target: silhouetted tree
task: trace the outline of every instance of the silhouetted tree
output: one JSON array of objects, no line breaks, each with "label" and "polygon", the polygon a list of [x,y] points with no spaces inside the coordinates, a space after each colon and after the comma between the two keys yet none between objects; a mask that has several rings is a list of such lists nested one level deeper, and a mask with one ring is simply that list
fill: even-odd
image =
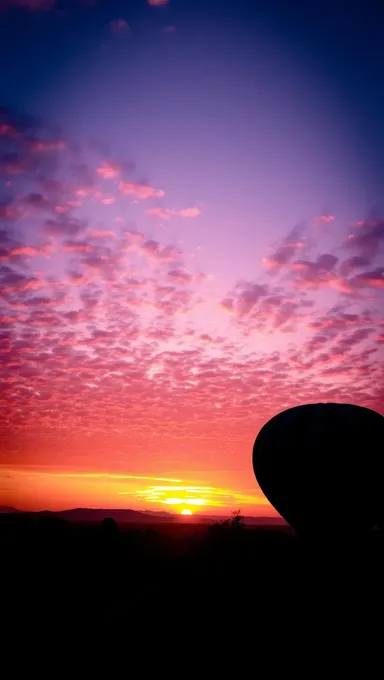
[{"label": "silhouetted tree", "polygon": [[240,509],[236,511],[232,511],[231,516],[230,525],[232,529],[238,530],[244,528],[244,516],[241,515],[241,511]]},{"label": "silhouetted tree", "polygon": [[109,517],[104,518],[99,527],[99,534],[102,540],[106,541],[111,542],[116,540],[119,532],[119,528],[115,520]]}]

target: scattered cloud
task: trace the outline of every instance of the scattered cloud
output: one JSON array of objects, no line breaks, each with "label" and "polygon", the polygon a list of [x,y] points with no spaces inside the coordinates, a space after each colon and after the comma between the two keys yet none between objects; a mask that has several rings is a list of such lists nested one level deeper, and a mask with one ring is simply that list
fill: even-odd
[{"label": "scattered cloud", "polygon": [[301,237],[304,231],[303,227],[295,227],[281,243],[271,255],[263,258],[262,261],[266,269],[272,272],[277,272],[288,265],[295,255],[307,246],[305,239]]},{"label": "scattered cloud", "polygon": [[331,254],[322,254],[313,262],[306,260],[297,260],[292,263],[290,267],[295,274],[295,285],[300,288],[316,288],[325,286],[329,286],[330,281],[334,278],[334,273],[338,258]]},{"label": "scattered cloud", "polygon": [[148,214],[153,217],[157,217],[158,218],[167,220],[171,218],[172,212],[171,210],[164,208],[159,207],[155,208],[152,208],[148,210]]},{"label": "scattered cloud", "polygon": [[104,161],[96,170],[97,174],[101,176],[104,179],[112,179],[117,177],[120,175],[121,169],[119,165],[110,161]]},{"label": "scattered cloud", "polygon": [[194,206],[195,207],[185,208],[180,210],[177,212],[176,210],[176,214],[180,215],[180,216],[185,218],[196,217],[200,215],[201,213],[200,209],[198,207]]},{"label": "scattered cloud", "polygon": [[199,216],[202,213],[198,207],[194,206],[195,207],[186,208],[178,210],[174,210],[166,208],[159,207],[155,207],[148,210],[148,214],[153,217],[156,217],[161,219],[168,220],[174,216],[179,216],[183,218],[191,218]]},{"label": "scattered cloud", "polygon": [[237,316],[241,317],[249,315],[255,308],[262,298],[267,297],[269,288],[267,286],[249,282],[240,282],[236,287],[231,297],[226,298],[220,302],[222,308],[227,311],[235,313]]},{"label": "scattered cloud", "polygon": [[366,287],[371,287],[384,288],[384,267],[379,267],[374,270],[361,273],[357,275],[350,280],[350,285],[357,288]]},{"label": "scattered cloud", "polygon": [[84,230],[86,226],[86,222],[75,218],[59,218],[55,219],[50,219],[46,220],[43,230],[47,235],[54,236],[77,236],[80,232]]},{"label": "scattered cloud", "polygon": [[165,191],[160,189],[156,189],[148,185],[139,183],[121,181],[119,184],[119,189],[122,195],[128,196],[132,196],[140,200],[145,200],[151,198],[159,198],[165,196]]},{"label": "scattered cloud", "polygon": [[318,225],[327,224],[328,224],[334,221],[335,220],[335,216],[331,215],[320,215],[313,220],[314,224]]},{"label": "scattered cloud", "polygon": [[346,276],[352,273],[357,269],[365,267],[369,265],[369,259],[361,256],[354,256],[343,260],[340,264],[340,272],[342,276]]},{"label": "scattered cloud", "polygon": [[116,234],[116,232],[112,230],[90,229],[88,231],[89,235],[91,238],[102,239],[115,238]]},{"label": "scattered cloud", "polygon": [[361,221],[356,224],[354,231],[347,236],[344,243],[347,249],[353,250],[359,255],[372,261],[378,254],[383,252],[384,236],[384,220],[374,219],[368,219],[370,220]]},{"label": "scattered cloud", "polygon": [[62,150],[66,148],[66,141],[59,139],[32,139],[27,141],[29,147],[32,152],[41,153],[49,151],[58,151]]}]

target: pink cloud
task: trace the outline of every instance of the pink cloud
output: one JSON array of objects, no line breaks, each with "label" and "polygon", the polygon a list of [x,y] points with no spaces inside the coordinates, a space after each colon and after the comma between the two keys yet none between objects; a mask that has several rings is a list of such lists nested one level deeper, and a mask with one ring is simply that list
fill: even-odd
[{"label": "pink cloud", "polygon": [[245,317],[256,310],[258,304],[262,298],[268,295],[268,289],[267,285],[248,282],[241,282],[236,286],[234,291],[230,297],[224,299],[220,302],[220,306],[223,310],[231,313],[235,313],[237,317]]},{"label": "pink cloud", "polygon": [[320,287],[328,286],[330,281],[335,278],[333,273],[339,258],[331,254],[327,253],[319,256],[315,262],[304,260],[297,260],[290,265],[290,270],[299,275],[295,279],[295,287],[313,289]]},{"label": "pink cloud", "polygon": [[11,233],[4,230],[0,230],[0,262],[9,262],[13,260],[15,264],[25,267],[27,263],[25,259],[26,257],[39,256],[46,257],[50,251],[49,245],[45,244],[37,246],[31,246],[17,241],[12,237]]},{"label": "pink cloud", "polygon": [[168,277],[174,281],[178,283],[186,284],[187,283],[191,282],[192,278],[191,275],[186,272],[179,270],[172,270],[168,272]]},{"label": "pink cloud", "polygon": [[308,325],[311,329],[331,331],[336,333],[357,325],[369,322],[372,320],[360,316],[356,314],[347,313],[343,311],[343,307],[331,310],[329,314],[318,318],[310,322]]},{"label": "pink cloud", "polygon": [[204,273],[205,272],[200,272],[196,274],[195,274],[193,278],[195,282],[200,283],[213,279],[213,275]]},{"label": "pink cloud", "polygon": [[163,246],[158,242],[154,240],[150,239],[141,244],[139,250],[142,254],[146,255],[149,259],[154,260],[165,262],[172,262],[180,258],[181,254],[181,251],[173,245]]},{"label": "pink cloud", "polygon": [[195,217],[201,214],[201,212],[199,208],[195,206],[194,207],[182,209],[178,211],[175,211],[175,215],[176,213],[182,217],[187,218]]},{"label": "pink cloud", "polygon": [[11,204],[4,202],[0,202],[0,219],[3,220],[9,220],[13,219],[16,215],[17,214],[15,210],[13,209]]},{"label": "pink cloud", "polygon": [[313,220],[314,224],[318,225],[321,224],[327,224],[335,220],[335,216],[331,215],[320,215]]},{"label": "pink cloud", "polygon": [[111,161],[105,161],[95,170],[99,175],[105,179],[109,179],[116,178],[121,173],[121,168],[118,164]]},{"label": "pink cloud", "polygon": [[68,240],[63,242],[63,249],[68,252],[77,253],[84,253],[88,254],[93,252],[93,246],[86,241],[72,241]]},{"label": "pink cloud", "polygon": [[39,152],[54,151],[61,150],[65,149],[67,145],[65,141],[60,139],[54,140],[50,140],[37,139],[33,140],[29,140],[28,145],[31,151],[39,153]]},{"label": "pink cloud", "polygon": [[[70,209],[71,206],[67,204],[68,205],[56,205],[54,209],[54,212],[57,214],[63,214],[67,213]],[[78,207],[82,204],[81,203],[80,201],[76,201],[76,207]],[[72,200],[72,208],[74,202]]]},{"label": "pink cloud", "polygon": [[186,208],[178,210],[172,210],[172,209],[157,207],[159,208],[152,208],[148,210],[148,214],[155,217],[159,217],[161,219],[169,219],[173,216],[179,216],[183,218],[191,218],[199,216],[201,213],[200,209],[196,207]]},{"label": "pink cloud", "polygon": [[157,217],[161,219],[166,219],[166,220],[170,219],[171,215],[172,215],[172,211],[166,208],[156,207],[158,208],[152,208],[147,211],[150,216]]},{"label": "pink cloud", "polygon": [[42,281],[32,276],[26,276],[23,274],[19,274],[9,267],[3,265],[0,269],[0,275],[2,291],[3,294],[15,293],[19,293],[37,289],[42,287],[43,285]]},{"label": "pink cloud", "polygon": [[298,252],[306,247],[306,241],[300,237],[303,230],[300,226],[293,229],[287,237],[280,244],[272,255],[262,258],[262,261],[266,269],[272,272],[277,272],[289,264],[289,263]]},{"label": "pink cloud", "polygon": [[234,313],[234,300],[230,298],[224,298],[219,304],[219,308],[224,311],[230,313]]},{"label": "pink cloud", "polygon": [[16,137],[18,136],[18,132],[15,127],[9,124],[5,123],[0,123],[0,136],[11,137]]},{"label": "pink cloud", "polygon": [[58,219],[56,220],[50,219],[46,221],[43,230],[48,234],[52,236],[75,236],[86,227],[86,222],[73,218],[70,219]]},{"label": "pink cloud", "polygon": [[87,282],[89,279],[88,275],[84,272],[70,271],[68,273],[69,281],[69,285],[78,286],[79,286]]},{"label": "pink cloud", "polygon": [[357,297],[359,297],[358,289],[367,288],[384,288],[384,268],[379,267],[374,270],[358,274],[351,278],[337,277],[329,279],[329,286],[342,293]]},{"label": "pink cloud", "polygon": [[138,183],[126,182],[122,181],[119,183],[119,187],[121,194],[129,196],[133,196],[138,199],[143,200],[156,197],[163,197],[166,193],[160,189],[156,189],[148,185]]},{"label": "pink cloud", "polygon": [[29,165],[28,161],[25,156],[19,153],[15,152],[11,152],[4,154],[0,161],[0,171],[7,175],[18,175],[22,173],[27,170]]},{"label": "pink cloud", "polygon": [[113,270],[115,272],[122,258],[108,250],[99,250],[93,249],[86,257],[82,258],[81,263],[84,266],[93,270],[97,270],[105,275],[113,275]]},{"label": "pink cloud", "polygon": [[135,231],[125,230],[122,236],[122,241],[119,246],[120,251],[123,252],[134,250],[139,250],[145,242],[145,236],[141,232]]},{"label": "pink cloud", "polygon": [[356,250],[363,257],[371,259],[375,257],[379,252],[384,242],[384,220],[378,219],[373,219],[358,223],[358,232],[349,234],[345,240],[344,244],[347,248]]},{"label": "pink cloud", "polygon": [[369,259],[361,256],[354,256],[347,259],[340,263],[340,271],[343,276],[347,275],[359,268],[361,268],[369,265]]},{"label": "pink cloud", "polygon": [[341,293],[349,294],[353,294],[355,292],[354,290],[348,282],[347,280],[341,277],[337,277],[335,278],[330,278],[329,281],[329,286],[334,289]]},{"label": "pink cloud", "polygon": [[95,190],[94,188],[89,187],[85,188],[83,187],[75,190],[75,194],[80,197],[86,197],[90,196],[94,194]]},{"label": "pink cloud", "polygon": [[10,255],[13,256],[25,255],[26,256],[33,256],[38,255],[42,252],[40,250],[34,247],[28,246],[20,246],[11,250]]},{"label": "pink cloud", "polygon": [[358,275],[352,278],[349,283],[354,288],[367,287],[371,287],[384,288],[384,268],[379,267],[372,271],[365,272]]},{"label": "pink cloud", "polygon": [[114,231],[110,230],[90,229],[88,231],[89,235],[93,238],[101,239],[108,238],[113,238],[117,235]]}]

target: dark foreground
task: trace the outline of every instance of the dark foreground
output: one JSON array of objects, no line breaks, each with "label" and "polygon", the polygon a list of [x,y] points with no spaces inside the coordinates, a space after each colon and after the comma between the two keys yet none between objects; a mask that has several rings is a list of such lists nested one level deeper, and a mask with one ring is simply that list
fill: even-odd
[{"label": "dark foreground", "polygon": [[71,524],[53,517],[37,519],[27,515],[3,515],[0,520],[2,619],[12,637],[38,632],[40,640],[47,640],[50,634],[72,648],[73,641],[98,640],[113,640],[113,644],[131,645],[131,654],[143,643],[148,652],[153,644],[167,645],[171,651],[178,640],[199,650],[204,641],[212,653],[218,639],[223,653],[251,643],[261,650],[265,639],[274,640],[278,646],[288,641],[292,645],[302,645],[306,635],[317,641],[332,633],[351,642],[350,631],[361,640],[367,634],[372,644],[382,616],[383,538],[379,531],[373,532],[364,540],[343,545],[342,539],[328,543],[313,536],[310,542],[300,541],[288,528],[245,528],[240,526],[200,525],[189,523],[155,525],[151,527],[119,526],[107,521],[97,525]]}]

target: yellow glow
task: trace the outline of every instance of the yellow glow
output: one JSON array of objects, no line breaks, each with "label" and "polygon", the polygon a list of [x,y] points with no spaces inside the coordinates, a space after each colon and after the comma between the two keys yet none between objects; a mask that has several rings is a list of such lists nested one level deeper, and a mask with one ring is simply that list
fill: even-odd
[{"label": "yellow glow", "polygon": [[187,498],[168,498],[158,501],[164,504],[177,505],[183,504],[192,505],[204,505],[208,503],[208,499],[196,498],[189,498],[185,497]]},{"label": "yellow glow", "polygon": [[174,505],[182,504],[184,502],[183,499],[179,498],[167,498],[163,500],[159,502],[161,502],[165,504]]},{"label": "yellow glow", "polygon": [[[20,469],[0,464],[0,485],[7,504],[24,509],[40,509],[40,503],[46,504],[48,509],[65,509],[71,507],[125,507],[126,503],[137,510],[149,505],[157,505],[159,510],[163,504],[179,513],[189,508],[193,514],[196,507],[203,512],[210,508],[245,508],[250,506],[259,509],[265,505],[264,513],[271,510],[267,500],[260,492],[246,489],[240,491],[233,489],[203,485],[197,481],[188,482],[175,477],[142,475],[117,472],[88,472],[64,469],[59,467],[37,466],[25,466]],[[8,490],[9,478],[12,482]]]},{"label": "yellow glow", "polygon": [[252,495],[209,486],[176,484],[168,485],[156,485],[137,490],[136,495],[141,499],[148,503],[156,503],[174,506],[191,506],[222,507],[235,505],[240,506],[256,504],[260,506],[269,504],[265,497],[256,497]]},{"label": "yellow glow", "polygon": [[192,515],[192,514],[191,510],[187,509],[183,509],[181,512],[182,515]]}]

